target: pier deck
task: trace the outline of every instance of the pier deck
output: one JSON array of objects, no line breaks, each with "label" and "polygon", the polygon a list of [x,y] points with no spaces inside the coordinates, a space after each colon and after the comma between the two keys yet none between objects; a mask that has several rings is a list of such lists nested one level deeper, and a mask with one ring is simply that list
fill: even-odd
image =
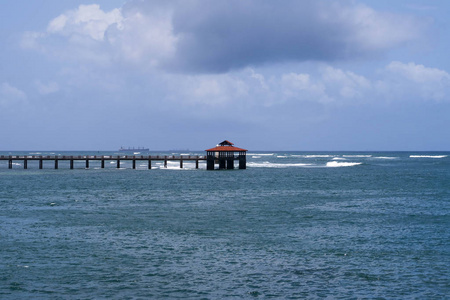
[{"label": "pier deck", "polygon": [[180,165],[180,168],[183,168],[183,161],[195,161],[195,168],[198,169],[199,165],[199,161],[206,161],[206,156],[195,155],[195,156],[186,155],[176,156],[155,156],[147,155],[149,156],[141,155],[109,155],[111,156],[103,155],[82,155],[74,156],[56,155],[52,156],[32,155],[14,155],[4,156],[0,156],[0,161],[8,161],[8,168],[13,169],[13,161],[22,161],[24,169],[28,169],[28,161],[39,161],[39,169],[43,169],[43,161],[54,161],[54,169],[58,169],[60,161],[70,161],[69,168],[74,170],[74,161],[85,161],[85,167],[89,169],[89,161],[101,161],[101,168],[105,168],[105,161],[111,161],[116,162],[116,167],[120,169],[120,161],[132,161],[132,168],[136,170],[136,161],[148,161],[148,169],[152,169],[152,161],[163,161],[166,169],[169,161],[179,161]]}]

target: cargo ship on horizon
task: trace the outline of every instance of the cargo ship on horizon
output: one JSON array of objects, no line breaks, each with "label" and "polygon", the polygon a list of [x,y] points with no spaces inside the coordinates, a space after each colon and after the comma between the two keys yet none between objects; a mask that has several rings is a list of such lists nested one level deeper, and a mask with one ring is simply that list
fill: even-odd
[{"label": "cargo ship on horizon", "polygon": [[134,147],[130,148],[132,147],[128,147],[126,148],[122,147],[117,151],[122,152],[134,152],[149,151],[149,148],[142,147],[138,147],[136,148]]}]

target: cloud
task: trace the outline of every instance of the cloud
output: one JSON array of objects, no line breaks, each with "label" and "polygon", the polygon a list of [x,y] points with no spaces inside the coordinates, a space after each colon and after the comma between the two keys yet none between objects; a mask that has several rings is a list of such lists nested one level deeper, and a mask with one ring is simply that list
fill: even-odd
[{"label": "cloud", "polygon": [[[122,9],[124,18],[122,23],[122,27],[108,30],[108,40],[110,48],[113,52],[116,58],[122,61],[133,63],[145,68],[159,66],[162,60],[170,60],[175,50],[176,42],[177,38],[173,35],[172,20],[172,11],[160,2],[148,1],[146,2],[131,2]],[[155,4],[160,3],[160,6]]]},{"label": "cloud", "polygon": [[323,67],[322,75],[322,79],[324,84],[327,88],[328,93],[344,99],[362,99],[365,97],[372,87],[370,80],[361,75],[356,74],[350,71],[344,71],[340,69],[334,68],[330,66]]},{"label": "cloud", "polygon": [[59,91],[59,84],[53,81],[46,84],[42,83],[41,81],[37,80],[36,82],[35,80],[35,85],[40,95],[46,95],[54,93]]},{"label": "cloud", "polygon": [[450,100],[450,74],[446,71],[435,68],[430,68],[423,65],[412,63],[414,62],[406,63],[395,61],[386,66],[384,73],[384,81],[379,84],[379,88],[387,93],[393,93],[398,98],[403,99],[401,98],[419,97],[425,100],[432,100],[439,101]]},{"label": "cloud", "polygon": [[81,5],[76,9],[64,13],[50,21],[46,33],[28,32],[23,36],[22,46],[37,49],[64,59],[81,60],[103,64],[128,63],[143,69],[158,68],[172,72],[207,73],[223,73],[235,69],[240,69],[287,61],[330,61],[361,59],[378,55],[418,38],[427,24],[423,20],[405,15],[382,13],[364,5],[351,1],[332,2],[323,0],[284,0],[282,4],[267,0],[235,0],[214,2],[202,0],[168,1],[130,1],[121,8],[105,12],[97,5]]},{"label": "cloud", "polygon": [[429,68],[419,64],[419,65],[411,62],[406,64],[398,61],[394,61],[389,64],[386,68],[387,71],[393,74],[398,75],[413,82],[418,83],[435,83],[450,84],[450,75],[445,71],[435,68]]},{"label": "cloud", "polygon": [[312,79],[310,74],[298,73],[288,73],[281,76],[280,85],[282,89],[283,96],[287,98],[287,99],[292,98],[296,100],[305,101],[310,101],[314,102],[327,103],[333,101],[333,98],[326,94],[326,87],[323,82],[315,79]]},{"label": "cloud", "polygon": [[12,106],[16,104],[20,104],[26,101],[27,97],[26,93],[19,89],[13,86],[6,82],[3,82],[0,86],[0,105],[4,107],[8,106]]},{"label": "cloud", "polygon": [[226,72],[232,69],[283,61],[305,61],[312,60],[329,62],[329,61],[371,57],[379,54],[417,38],[425,24],[420,20],[409,16],[380,13],[367,6],[348,1],[335,2],[316,0],[296,1],[292,0],[284,1],[282,5],[276,2],[251,0],[245,1],[234,0],[225,2],[188,1],[174,12],[174,34],[178,39],[175,58],[168,64],[173,67],[195,72]]},{"label": "cloud", "polygon": [[66,36],[77,35],[88,36],[93,39],[99,41],[104,41],[105,33],[110,26],[114,26],[117,28],[121,28],[123,19],[122,15],[119,9],[115,9],[109,12],[105,12],[101,10],[99,5],[93,4],[91,5],[80,5],[78,9],[69,11],[57,17],[50,22],[47,28],[47,32],[53,34],[58,34]]}]

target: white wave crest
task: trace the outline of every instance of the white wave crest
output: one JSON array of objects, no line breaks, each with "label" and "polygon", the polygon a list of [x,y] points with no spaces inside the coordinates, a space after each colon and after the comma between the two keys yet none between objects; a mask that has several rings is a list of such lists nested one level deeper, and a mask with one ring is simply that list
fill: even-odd
[{"label": "white wave crest", "polygon": [[362,163],[354,162],[344,162],[330,161],[332,162],[327,162],[326,166],[329,167],[349,167],[359,165],[363,164]]},{"label": "white wave crest", "polygon": [[253,167],[258,168],[256,167],[267,168],[281,168],[296,167],[300,167],[311,166],[311,164],[297,163],[276,163],[266,162],[258,163],[250,162],[246,164],[249,167]]},{"label": "white wave crest", "polygon": [[372,157],[372,155],[343,155],[343,157],[348,157],[359,158],[363,158]]},{"label": "white wave crest", "polygon": [[346,158],[340,157],[337,157],[333,158],[333,160],[346,160]]},{"label": "white wave crest", "polygon": [[373,157],[373,159],[396,159],[399,157]]},{"label": "white wave crest", "polygon": [[253,155],[252,158],[258,159],[256,158],[261,158],[261,156],[255,155]]},{"label": "white wave crest", "polygon": [[295,155],[295,156],[307,158],[327,158],[334,157],[334,155]]},{"label": "white wave crest", "polygon": [[275,154],[273,153],[248,153],[249,157],[250,155],[265,156],[272,156]]},{"label": "white wave crest", "polygon": [[445,158],[449,155],[410,155],[410,158]]}]

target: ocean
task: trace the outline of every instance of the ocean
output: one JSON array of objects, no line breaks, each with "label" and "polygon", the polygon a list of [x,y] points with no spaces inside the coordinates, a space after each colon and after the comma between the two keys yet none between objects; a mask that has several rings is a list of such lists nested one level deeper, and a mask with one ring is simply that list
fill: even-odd
[{"label": "ocean", "polygon": [[[28,162],[28,170],[24,170],[22,162],[16,160],[11,171],[4,160],[0,162],[0,299],[325,299],[449,299],[450,292],[450,152],[261,152],[249,151],[246,170],[207,171],[204,163],[197,171],[193,164],[185,163],[181,170],[178,163],[170,163],[166,170],[162,164],[154,164],[154,169],[148,171],[145,162],[133,171],[130,162],[123,162],[119,170],[112,164],[103,169],[93,161],[88,169],[84,169],[84,162],[79,162],[72,171],[63,161],[55,171],[49,161],[41,171],[35,162]],[[0,152],[0,155],[59,155],[111,155],[115,152]]]}]

